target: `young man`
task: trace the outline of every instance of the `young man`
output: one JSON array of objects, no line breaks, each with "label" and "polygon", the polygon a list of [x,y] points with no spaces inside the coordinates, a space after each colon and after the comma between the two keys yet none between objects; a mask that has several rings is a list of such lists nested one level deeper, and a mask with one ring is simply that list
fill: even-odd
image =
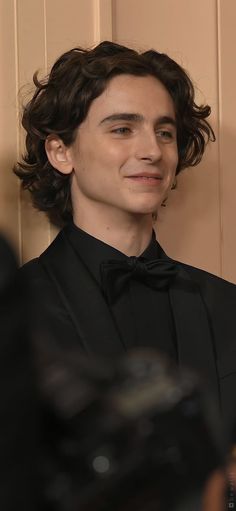
[{"label": "young man", "polygon": [[62,55],[54,65],[48,78],[40,84],[35,76],[36,93],[24,110],[23,125],[27,133],[25,158],[15,169],[24,187],[31,191],[34,205],[47,212],[51,220],[64,227],[50,247],[37,259],[27,264],[21,271],[21,279],[30,279],[32,291],[37,298],[39,332],[48,338],[48,342],[67,350],[77,347],[88,354],[115,357],[130,349],[143,346],[157,348],[179,364],[196,370],[215,395],[215,400],[227,418],[234,407],[232,389],[236,382],[235,306],[236,300],[235,286],[205,272],[174,261],[167,257],[153,235],[153,218],[173,185],[176,176],[182,169],[199,163],[209,139],[214,140],[214,134],[207,120],[211,109],[207,106],[197,106],[194,101],[193,85],[183,69],[167,56],[152,50],[139,54],[134,50],[109,42],[103,42],[92,50],[74,49]]}]

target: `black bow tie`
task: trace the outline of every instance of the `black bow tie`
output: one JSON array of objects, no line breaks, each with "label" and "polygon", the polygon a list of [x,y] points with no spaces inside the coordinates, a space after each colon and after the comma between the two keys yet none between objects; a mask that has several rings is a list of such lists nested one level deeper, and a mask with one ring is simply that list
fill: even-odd
[{"label": "black bow tie", "polygon": [[120,294],[131,278],[142,281],[150,287],[161,290],[169,287],[170,282],[176,275],[178,271],[177,265],[175,262],[161,259],[150,261],[145,261],[144,259],[136,257],[130,257],[126,260],[111,260],[101,263],[100,270],[101,270],[102,286],[109,303],[113,303]]}]

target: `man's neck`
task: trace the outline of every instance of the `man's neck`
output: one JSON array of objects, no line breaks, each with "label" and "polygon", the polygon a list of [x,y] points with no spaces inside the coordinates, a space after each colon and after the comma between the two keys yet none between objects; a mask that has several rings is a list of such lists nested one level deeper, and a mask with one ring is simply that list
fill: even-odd
[{"label": "man's neck", "polygon": [[98,218],[94,218],[92,223],[88,222],[88,218],[83,220],[74,217],[74,222],[76,226],[96,238],[113,247],[128,256],[139,256],[147,248],[152,236],[152,219],[146,215],[147,216],[127,218],[125,222],[115,222],[110,219],[108,221],[101,223]]}]

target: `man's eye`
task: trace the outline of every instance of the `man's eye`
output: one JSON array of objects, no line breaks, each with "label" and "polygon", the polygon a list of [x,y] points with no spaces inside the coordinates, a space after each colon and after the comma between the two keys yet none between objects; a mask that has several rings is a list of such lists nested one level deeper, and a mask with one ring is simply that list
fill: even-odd
[{"label": "man's eye", "polygon": [[166,130],[158,130],[157,132],[157,136],[164,140],[165,141],[171,141],[175,139],[175,135],[172,131]]},{"label": "man's eye", "polygon": [[118,134],[122,134],[121,135],[130,133],[131,129],[130,131],[130,128],[126,127],[120,127],[112,129],[112,133]]}]

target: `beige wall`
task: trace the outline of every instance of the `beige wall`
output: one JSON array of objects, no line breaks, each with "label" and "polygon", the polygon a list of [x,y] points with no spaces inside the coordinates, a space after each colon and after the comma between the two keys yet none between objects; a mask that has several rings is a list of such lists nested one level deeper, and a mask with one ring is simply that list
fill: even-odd
[{"label": "beige wall", "polygon": [[236,173],[235,168],[236,154],[236,99],[234,88],[236,69],[234,62],[236,5],[234,0],[197,0],[159,0],[0,0],[1,43],[0,48],[1,73],[0,78],[0,162],[0,228],[6,232],[15,245],[24,261],[39,254],[47,245],[56,233],[43,215],[33,210],[26,194],[21,195],[17,181],[11,174],[10,169],[22,146],[17,117],[17,89],[31,82],[33,72],[38,68],[45,72],[60,53],[78,44],[88,46],[107,38],[143,49],[151,47],[167,53],[188,69],[197,87],[197,100],[208,102],[212,107],[212,121],[217,137],[217,142],[209,147],[203,163],[194,169],[187,170],[179,177],[177,190],[171,192],[167,207],[160,210],[157,228],[159,238],[169,255],[222,276],[236,283],[236,267],[235,206]]}]

